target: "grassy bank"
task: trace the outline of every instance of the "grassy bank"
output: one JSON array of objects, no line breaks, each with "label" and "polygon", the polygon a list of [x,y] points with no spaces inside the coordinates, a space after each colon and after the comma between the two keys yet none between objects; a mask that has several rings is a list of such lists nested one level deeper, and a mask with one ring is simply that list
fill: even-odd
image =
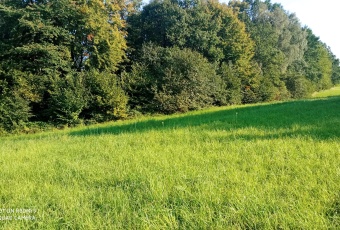
[{"label": "grassy bank", "polygon": [[196,229],[239,229],[247,228],[270,229],[274,228],[291,229],[336,229],[340,227],[340,96],[301,101],[211,109],[186,114],[128,121],[40,134],[0,138],[0,217],[12,217],[12,220],[0,220],[0,229],[167,229],[171,228]]},{"label": "grassy bank", "polygon": [[335,96],[339,96],[340,94],[340,85],[334,87],[329,90],[319,91],[321,92],[315,92],[313,95],[314,98],[330,97]]}]

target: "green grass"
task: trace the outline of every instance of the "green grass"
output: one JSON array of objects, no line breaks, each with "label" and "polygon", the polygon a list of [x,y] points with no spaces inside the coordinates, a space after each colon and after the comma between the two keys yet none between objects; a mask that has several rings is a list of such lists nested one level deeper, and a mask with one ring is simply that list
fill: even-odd
[{"label": "green grass", "polygon": [[326,90],[314,93],[313,96],[315,98],[329,97],[332,96],[339,96],[340,94],[340,86],[336,86],[329,90]]},{"label": "green grass", "polygon": [[[0,209],[33,208],[35,220],[0,220],[0,229],[207,229],[340,229],[340,96],[310,100],[212,109],[180,115],[146,118],[54,132],[0,138]],[[23,216],[17,213],[8,214],[3,211],[0,216]]]}]

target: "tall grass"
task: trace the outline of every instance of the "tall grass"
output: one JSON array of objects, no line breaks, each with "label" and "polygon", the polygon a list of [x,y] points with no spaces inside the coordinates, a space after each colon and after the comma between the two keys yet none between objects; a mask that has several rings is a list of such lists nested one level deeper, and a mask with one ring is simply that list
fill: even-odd
[{"label": "tall grass", "polygon": [[[142,119],[40,134],[0,138],[0,211],[0,216],[11,216],[16,219],[0,221],[0,229],[209,229],[340,229],[340,96],[310,100],[212,109],[179,115]],[[33,213],[5,213],[12,209],[31,209]],[[35,220],[15,220],[21,216],[33,216]]]}]

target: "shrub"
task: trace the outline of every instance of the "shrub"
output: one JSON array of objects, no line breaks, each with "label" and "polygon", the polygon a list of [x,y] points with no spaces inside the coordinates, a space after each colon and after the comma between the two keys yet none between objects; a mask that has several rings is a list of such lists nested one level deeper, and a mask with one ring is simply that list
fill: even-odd
[{"label": "shrub", "polygon": [[28,120],[31,115],[30,113],[30,109],[27,101],[16,93],[17,92],[13,92],[11,93],[2,93],[0,96],[0,133],[8,132],[12,132],[18,130],[20,130],[24,128],[25,124]]},{"label": "shrub", "polygon": [[287,78],[286,83],[287,88],[291,94],[293,98],[297,99],[309,97],[313,92],[313,85],[309,80],[302,76],[291,76]]},{"label": "shrub", "polygon": [[220,104],[223,105],[240,104],[242,101],[241,80],[238,76],[237,72],[234,68],[234,67],[230,62],[227,66],[227,64],[222,64],[221,68],[219,70],[219,75],[220,75],[222,79],[221,86],[224,88],[220,91],[221,93],[220,99],[221,97],[222,99]]},{"label": "shrub", "polygon": [[245,104],[254,103],[258,102],[258,98],[254,91],[255,91],[254,89],[249,86],[245,86],[242,92],[243,95],[242,99],[242,103]]},{"label": "shrub", "polygon": [[9,75],[10,74],[0,70],[0,133],[4,133],[17,131],[23,129],[25,126],[25,124],[31,116],[31,112],[27,98],[29,94],[24,86],[25,86],[25,81],[14,81],[18,77],[15,74]]},{"label": "shrub", "polygon": [[86,86],[88,90],[89,96],[89,105],[87,109],[82,113],[87,119],[91,119],[99,122],[124,118],[127,116],[127,106],[128,98],[121,86],[117,78],[117,76],[108,72],[100,72],[93,70],[86,74]]},{"label": "shrub", "polygon": [[80,114],[87,105],[87,95],[85,86],[84,82],[84,78],[83,74],[79,73],[72,73],[64,77],[56,77],[52,84],[51,90],[49,90],[50,98],[49,97],[48,110],[47,108],[51,120],[59,124],[75,125],[81,123]]},{"label": "shrub", "polygon": [[221,80],[215,70],[215,66],[211,64],[200,54],[189,49],[181,49],[176,47],[168,48],[163,48],[150,44],[144,46],[138,62],[132,66],[132,70],[127,77],[127,90],[131,96],[130,105],[133,107],[140,106],[140,110],[166,113],[183,112],[209,106],[213,104],[218,94]]}]

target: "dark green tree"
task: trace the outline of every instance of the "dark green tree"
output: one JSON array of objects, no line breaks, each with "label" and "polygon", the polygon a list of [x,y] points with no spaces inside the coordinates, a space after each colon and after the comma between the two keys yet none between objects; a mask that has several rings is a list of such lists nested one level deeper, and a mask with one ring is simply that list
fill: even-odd
[{"label": "dark green tree", "polygon": [[312,30],[307,28],[308,36],[307,35],[308,44],[308,48],[304,55],[305,61],[307,65],[305,71],[306,77],[312,82],[314,86],[314,90],[321,90],[329,88],[332,86],[332,68],[333,64],[332,61],[331,56],[325,44],[321,42],[319,38],[313,34]]},{"label": "dark green tree", "polygon": [[189,49],[181,49],[177,47],[165,48],[151,44],[147,44],[142,47],[140,61],[135,63],[132,67],[132,71],[126,77],[126,85],[131,101],[130,101],[132,108],[144,111],[149,111],[166,113],[183,112],[209,106],[221,100],[220,96],[223,89],[221,86],[221,80],[215,72],[215,66],[209,63],[208,60],[198,53]]},{"label": "dark green tree", "polygon": [[[128,41],[131,47],[130,59],[133,61],[139,62],[140,55],[143,45],[151,42],[156,45],[164,48],[177,47],[181,49],[189,49],[197,52],[203,55],[210,63],[214,63],[221,68],[218,74],[227,74],[221,78],[225,80],[224,84],[228,87],[233,85],[232,93],[228,96],[224,97],[222,104],[229,103],[239,103],[244,88],[253,82],[257,75],[257,65],[253,63],[252,59],[254,51],[254,44],[246,31],[245,25],[238,18],[231,8],[226,5],[213,0],[206,1],[192,0],[182,1],[160,0],[155,0],[146,5],[142,10],[137,12],[129,18]],[[232,66],[232,74],[229,72],[223,66]]]},{"label": "dark green tree", "polygon": [[338,58],[333,54],[330,48],[328,48],[329,54],[331,58],[332,62],[332,84],[335,85],[340,84],[340,62]]},{"label": "dark green tree", "polygon": [[[82,110],[88,109],[85,105],[93,105],[94,101],[81,103],[83,105],[76,105],[71,103],[82,97],[82,92],[89,92],[94,93],[100,91],[92,89],[93,85],[89,80],[79,83],[83,76],[90,76],[93,69],[99,73],[105,72],[103,79],[109,74],[113,82],[119,82],[115,73],[118,69],[120,64],[125,58],[126,42],[125,19],[132,5],[124,1],[111,2],[98,0],[82,1],[61,0],[57,1],[28,1],[8,0],[0,2],[0,80],[6,84],[6,88],[11,92],[21,91],[15,94],[28,104],[33,120],[54,121],[69,123],[77,122],[83,114]],[[102,91],[108,91],[108,87],[112,87],[111,81],[102,80]],[[109,103],[108,107],[112,106],[112,99],[106,98],[100,101],[102,108],[105,102]],[[85,99],[108,96],[109,94],[89,95]],[[112,90],[116,90],[119,84],[114,84]],[[124,100],[117,100],[116,103],[124,103]],[[117,95],[121,95],[121,90],[117,90]],[[125,104],[115,106],[124,108]],[[76,89],[75,94],[70,93]],[[110,85],[104,85],[105,81]],[[66,105],[68,100],[70,104]],[[15,113],[19,111],[11,111]]]},{"label": "dark green tree", "polygon": [[287,71],[289,66],[296,62],[302,61],[304,53],[307,47],[306,32],[301,26],[298,20],[294,14],[290,14],[284,10],[280,4],[274,4],[269,1],[263,2],[259,0],[246,0],[242,1],[232,1],[228,4],[238,13],[239,17],[246,25],[247,30],[254,41],[256,45],[255,54],[254,58],[260,67],[263,77],[261,85],[261,89],[257,89],[255,93],[260,100],[277,100],[284,99],[290,96],[285,84],[287,76]]}]

